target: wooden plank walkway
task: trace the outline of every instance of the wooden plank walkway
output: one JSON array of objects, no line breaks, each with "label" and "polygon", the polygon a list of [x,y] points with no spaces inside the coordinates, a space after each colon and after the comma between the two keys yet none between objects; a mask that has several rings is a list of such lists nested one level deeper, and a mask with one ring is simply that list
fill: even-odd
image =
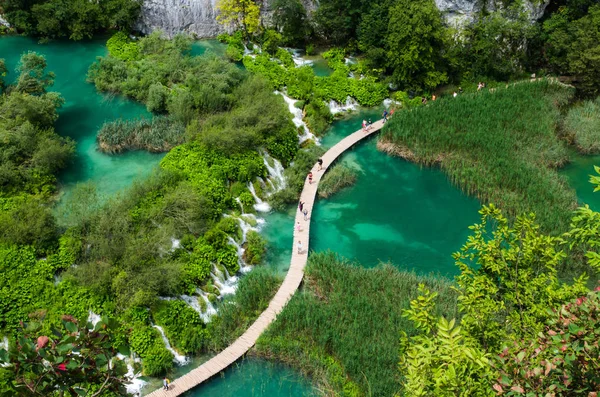
[{"label": "wooden plank walkway", "polygon": [[[304,222],[304,215],[298,210],[295,217],[292,253],[290,267],[283,282],[267,308],[249,328],[235,341],[223,351],[187,374],[175,380],[171,383],[168,391],[160,389],[150,393],[148,397],[168,397],[177,396],[191,389],[224,370],[247,352],[255,343],[262,333],[275,319],[301,284],[306,266],[309,247],[310,215],[311,216],[320,180],[327,169],[338,157],[356,143],[380,130],[383,126],[383,121],[379,120],[372,124],[371,128],[366,132],[361,129],[348,136],[327,151],[322,157],[323,163],[321,172],[316,164],[312,167],[313,179],[312,185],[306,180],[300,198],[308,212],[309,220]],[[302,252],[298,253],[297,241],[302,242]],[[299,221],[301,225],[301,231],[296,230],[296,225]]]}]

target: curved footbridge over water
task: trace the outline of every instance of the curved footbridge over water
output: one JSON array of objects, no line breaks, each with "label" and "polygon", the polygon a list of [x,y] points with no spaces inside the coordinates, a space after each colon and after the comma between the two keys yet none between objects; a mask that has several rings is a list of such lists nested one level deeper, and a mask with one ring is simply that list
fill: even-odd
[{"label": "curved footbridge over water", "polygon": [[[299,222],[302,226],[301,231],[294,229],[294,234],[291,261],[290,267],[283,282],[267,308],[249,328],[235,341],[223,351],[187,374],[173,381],[170,386],[168,391],[161,389],[155,391],[147,396],[152,397],[166,397],[177,396],[197,386],[225,369],[245,354],[255,343],[259,337],[276,318],[299,287],[302,281],[307,260],[309,244],[310,221],[304,221],[304,215],[297,210],[294,226]],[[319,183],[326,170],[339,156],[358,142],[380,130],[383,126],[383,121],[379,120],[371,125],[370,129],[366,132],[361,129],[346,137],[330,149],[322,156],[323,164],[321,172],[316,165],[312,168],[313,178],[312,184],[306,180],[300,199],[311,216]],[[302,244],[302,252],[299,254],[297,247],[299,240]]]}]

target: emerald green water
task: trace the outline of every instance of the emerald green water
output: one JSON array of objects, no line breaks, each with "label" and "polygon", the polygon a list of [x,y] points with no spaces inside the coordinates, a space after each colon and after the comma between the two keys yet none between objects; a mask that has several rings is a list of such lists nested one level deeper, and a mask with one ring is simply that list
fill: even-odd
[{"label": "emerald green water", "polygon": [[567,165],[561,172],[568,178],[569,183],[575,190],[580,203],[583,204],[588,204],[590,208],[596,211],[600,211],[600,192],[593,193],[594,186],[589,181],[591,175],[595,175],[594,165],[600,166],[600,155],[592,156],[586,156],[575,154],[571,156],[572,162]]},{"label": "emerald green water", "polygon": [[[450,255],[460,248],[469,234],[468,226],[478,221],[479,202],[463,194],[449,182],[446,176],[437,169],[423,168],[395,157],[388,156],[376,150],[376,138],[370,138],[342,156],[341,161],[358,171],[356,184],[327,199],[318,199],[311,217],[311,233],[310,248],[315,251],[332,250],[367,267],[375,266],[381,261],[392,263],[400,268],[425,273],[433,272],[451,276],[458,272]],[[268,214],[264,233],[270,245],[266,262],[281,271],[287,270],[291,253],[294,207],[283,213]],[[360,129],[362,119],[379,119],[382,109],[361,112],[346,119],[335,122],[321,144],[328,149],[344,137]]]},{"label": "emerald green water", "polygon": [[51,90],[60,92],[65,100],[65,105],[59,110],[59,119],[55,127],[59,135],[71,137],[77,142],[76,157],[74,164],[61,174],[59,178],[63,192],[67,194],[78,182],[93,181],[97,186],[98,192],[105,195],[110,195],[128,186],[136,179],[145,177],[160,160],[163,156],[142,151],[132,152],[117,156],[111,156],[100,153],[96,148],[96,134],[101,125],[106,121],[120,118],[129,119],[143,116],[150,117],[144,106],[120,97],[111,97],[97,93],[94,86],[86,82],[87,70],[96,57],[106,55],[105,39],[101,38],[84,42],[56,41],[46,44],[38,44],[35,40],[25,37],[10,36],[0,38],[0,57],[5,59],[10,72],[9,81],[16,78],[15,68],[22,53],[29,51],[36,51],[46,57],[49,71],[53,71],[56,75],[55,83]]}]

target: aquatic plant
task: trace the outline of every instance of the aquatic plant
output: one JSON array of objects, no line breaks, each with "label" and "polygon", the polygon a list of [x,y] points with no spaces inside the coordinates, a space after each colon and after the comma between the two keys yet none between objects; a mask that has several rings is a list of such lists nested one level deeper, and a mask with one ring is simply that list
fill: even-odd
[{"label": "aquatic plant", "polygon": [[419,276],[411,272],[403,272],[390,265],[380,265],[370,270],[353,264],[331,252],[311,253],[305,273],[304,289],[295,294],[274,323],[257,341],[257,354],[281,360],[299,367],[313,376],[322,388],[344,396],[344,391],[352,391],[353,395],[372,395],[391,396],[400,390],[400,379],[397,368],[400,329],[412,334],[414,329],[409,320],[402,317],[402,310],[408,307],[409,301],[418,296],[417,285],[421,282],[440,294],[440,302],[436,309],[437,314],[455,315],[457,311],[456,302],[456,292],[451,289],[452,282],[442,277],[428,276]]},{"label": "aquatic plant", "polygon": [[586,101],[581,104],[569,109],[564,121],[564,127],[565,131],[573,140],[578,150],[585,154],[600,153],[600,97],[593,101]]},{"label": "aquatic plant", "polygon": [[567,230],[571,212],[576,206],[576,195],[556,169],[568,161],[566,148],[557,136],[556,127],[561,117],[560,110],[573,96],[573,89],[548,80],[508,84],[505,88],[442,98],[427,105],[396,113],[386,126],[379,142],[394,144],[398,152],[409,160],[428,165],[438,165],[465,193],[474,195],[485,203],[494,203],[512,216],[533,211],[544,230],[558,232]]},{"label": "aquatic plant", "polygon": [[350,168],[342,163],[338,163],[328,170],[319,184],[318,193],[319,197],[324,198],[329,197],[344,188],[353,185],[356,180],[357,174],[356,170]]},{"label": "aquatic plant", "polygon": [[149,120],[144,118],[136,120],[124,120],[120,119],[104,123],[97,135],[98,146],[100,151],[113,154],[131,150],[146,150],[150,152],[166,152],[175,146],[184,142],[185,128],[184,124],[179,121],[167,116],[156,116]]}]

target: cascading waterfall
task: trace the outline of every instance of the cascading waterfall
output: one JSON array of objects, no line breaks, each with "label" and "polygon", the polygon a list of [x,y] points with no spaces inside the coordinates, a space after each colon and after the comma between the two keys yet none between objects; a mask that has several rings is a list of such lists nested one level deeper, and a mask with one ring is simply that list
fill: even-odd
[{"label": "cascading waterfall", "polygon": [[329,100],[328,106],[332,114],[336,114],[351,111],[358,109],[359,105],[352,97],[348,96],[344,104],[340,104],[333,100]]},{"label": "cascading waterfall", "polygon": [[141,397],[142,393],[141,392],[142,388],[148,383],[141,379],[141,373],[137,372],[136,374],[133,364],[135,363],[139,363],[142,361],[134,355],[132,357],[128,357],[122,354],[118,353],[116,357],[120,360],[126,362],[128,371],[125,376],[130,382],[126,387],[126,391],[130,394],[137,397]]},{"label": "cascading waterfall", "polygon": [[302,143],[307,140],[310,139],[314,140],[317,144],[319,143],[318,139],[311,133],[306,124],[303,120],[302,114],[302,110],[296,107],[295,106],[296,100],[293,99],[282,93],[278,91],[275,91],[276,94],[282,95],[284,99],[288,106],[289,110],[293,116],[293,121],[296,127],[299,128],[301,127],[303,132],[299,137],[299,142]]},{"label": "cascading waterfall", "polygon": [[[4,336],[2,340],[0,342],[0,349],[4,349],[8,351],[9,347],[9,342],[8,337]],[[9,363],[2,363],[1,365],[0,363],[0,367],[6,367],[10,365]]]},{"label": "cascading waterfall", "polygon": [[390,98],[388,98],[383,101],[383,106],[387,109],[389,109],[392,104],[399,105],[401,105],[401,102],[396,101]]},{"label": "cascading waterfall", "polygon": [[234,294],[237,288],[238,278],[237,276],[234,276],[227,278],[224,275],[217,267],[213,265],[213,272],[210,273],[214,283],[217,288],[219,289],[221,296],[232,294]]},{"label": "cascading waterfall", "polygon": [[189,361],[188,357],[185,356],[180,354],[175,350],[174,350],[170,344],[168,339],[165,334],[163,329],[159,326],[152,323],[152,327],[156,328],[159,332],[167,350],[171,352],[173,354],[174,360],[175,363],[180,366],[186,365]]},{"label": "cascading waterfall", "polygon": [[260,199],[256,193],[253,183],[249,182],[251,183],[248,183],[248,188],[249,190],[256,202],[256,204],[254,204],[254,208],[256,211],[263,212],[268,212],[271,210],[271,206],[266,202],[265,202],[261,199]]},{"label": "cascading waterfall", "polygon": [[311,60],[304,59],[301,55],[302,50],[298,49],[288,48],[283,48],[288,51],[292,54],[292,58],[296,66],[300,67],[303,66],[312,65],[314,62]]},{"label": "cascading waterfall", "polygon": [[[265,152],[263,152],[263,162],[268,171],[270,177],[275,183],[275,191],[279,191],[286,187],[286,183],[284,173],[284,168],[278,160],[271,157]],[[270,164],[269,160],[273,162],[273,165]]]}]

